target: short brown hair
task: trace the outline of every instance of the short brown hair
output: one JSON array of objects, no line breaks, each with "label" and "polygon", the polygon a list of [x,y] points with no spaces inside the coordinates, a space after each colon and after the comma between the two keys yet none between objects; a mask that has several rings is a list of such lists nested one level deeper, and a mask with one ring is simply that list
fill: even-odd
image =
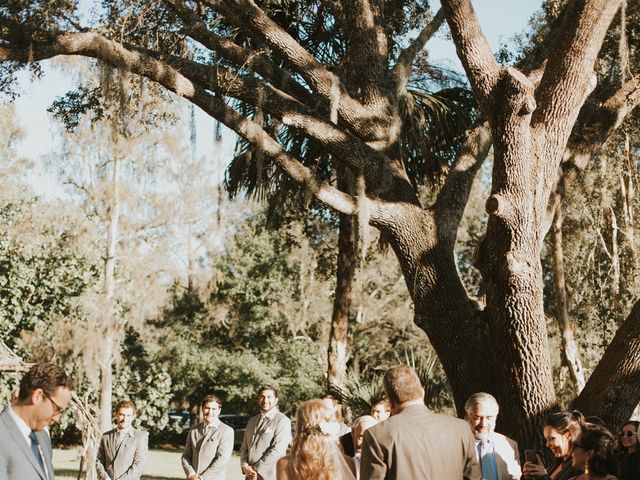
[{"label": "short brown hair", "polygon": [[219,396],[215,394],[207,394],[203,399],[200,405],[202,409],[207,403],[212,402],[216,402],[221,408],[222,404],[221,400]]},{"label": "short brown hair", "polygon": [[71,380],[61,368],[54,364],[50,363],[37,363],[22,377],[20,384],[18,398],[21,401],[28,399],[35,390],[40,388],[48,395],[53,395],[55,391],[58,387],[65,387],[71,390],[73,387]]},{"label": "short brown hair", "polygon": [[401,404],[406,402],[423,398],[424,391],[417,375],[414,369],[408,365],[401,364],[390,367],[383,379],[384,386],[388,399],[396,405]]},{"label": "short brown hair", "polygon": [[122,400],[117,403],[114,412],[117,414],[118,411],[123,408],[130,408],[134,411],[133,412],[135,416],[136,410],[135,406],[133,402],[129,400]]},{"label": "short brown hair", "polygon": [[263,392],[269,390],[273,392],[275,397],[278,398],[278,392],[276,388],[272,386],[267,384],[268,385],[264,385],[259,389],[258,393],[258,397]]}]

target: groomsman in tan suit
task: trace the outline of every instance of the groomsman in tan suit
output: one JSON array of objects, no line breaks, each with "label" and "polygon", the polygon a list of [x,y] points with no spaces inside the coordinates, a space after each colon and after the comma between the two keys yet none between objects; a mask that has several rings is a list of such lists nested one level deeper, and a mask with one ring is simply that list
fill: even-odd
[{"label": "groomsman in tan suit", "polygon": [[291,421],[277,409],[278,398],[277,391],[274,387],[267,385],[260,388],[258,403],[261,413],[251,418],[248,422],[240,451],[242,471],[248,480],[276,480],[275,468],[277,460],[286,454],[288,446],[291,441]]},{"label": "groomsman in tan suit", "polygon": [[221,422],[219,416],[223,404],[218,396],[212,394],[206,396],[201,403],[203,422],[196,425],[190,429],[182,457],[182,466],[188,480],[224,480],[226,476],[226,468],[232,455],[234,440],[234,432],[233,428]]},{"label": "groomsman in tan suit", "polygon": [[466,421],[432,412],[424,405],[424,390],[415,371],[407,365],[396,365],[389,369],[383,378],[384,386],[391,409],[391,417],[366,430],[363,443],[360,470],[360,480],[407,480],[411,479],[430,480],[481,480],[480,470],[474,451],[474,438]]},{"label": "groomsman in tan suit", "polygon": [[483,480],[517,480],[522,477],[517,442],[495,431],[496,421],[498,416],[499,408],[497,401],[492,395],[482,392],[471,395],[465,404],[466,418],[476,439],[476,454],[481,466]]},{"label": "groomsman in tan suit", "polygon": [[148,452],[148,433],[135,429],[132,425],[135,415],[135,405],[130,401],[126,400],[118,403],[115,408],[116,428],[103,434],[98,451],[96,467],[99,480],[140,480]]}]

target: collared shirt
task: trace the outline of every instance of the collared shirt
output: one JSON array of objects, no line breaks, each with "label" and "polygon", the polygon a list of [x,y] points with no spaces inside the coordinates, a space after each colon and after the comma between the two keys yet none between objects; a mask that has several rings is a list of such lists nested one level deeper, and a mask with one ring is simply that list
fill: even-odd
[{"label": "collared shirt", "polygon": [[266,418],[270,420],[274,417],[278,410],[277,407],[273,407],[273,408],[268,411],[268,412],[263,414],[262,411],[260,415],[260,420],[261,420],[266,417]]},{"label": "collared shirt", "polygon": [[[475,444],[476,450],[483,475],[483,479],[489,478],[489,480],[498,479],[497,468],[497,464],[495,456],[495,445],[490,435],[488,438],[481,440],[476,438]],[[483,451],[484,446],[484,455],[482,455]]]},{"label": "collared shirt", "polygon": [[222,423],[218,417],[215,417],[213,421],[210,423],[204,423],[205,427],[205,430],[208,430],[211,426],[211,428],[215,428],[217,429],[220,425]]},{"label": "collared shirt", "polygon": [[31,441],[29,437],[32,430],[31,429],[22,418],[18,416],[16,412],[13,410],[11,406],[8,406],[8,410],[9,414],[16,424],[20,432],[24,438],[26,443],[29,448],[31,447]]}]

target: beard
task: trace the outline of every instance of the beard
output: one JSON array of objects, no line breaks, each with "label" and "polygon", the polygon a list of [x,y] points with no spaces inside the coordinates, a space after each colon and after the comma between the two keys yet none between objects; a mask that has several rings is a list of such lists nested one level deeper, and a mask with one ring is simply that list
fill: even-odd
[{"label": "beard", "polygon": [[478,440],[484,440],[488,439],[491,433],[489,430],[477,431],[479,430],[474,430],[474,437]]}]

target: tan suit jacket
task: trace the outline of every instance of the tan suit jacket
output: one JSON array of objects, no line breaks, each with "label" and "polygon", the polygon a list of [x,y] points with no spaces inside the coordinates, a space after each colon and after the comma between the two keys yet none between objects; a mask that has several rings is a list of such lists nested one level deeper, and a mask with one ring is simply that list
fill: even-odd
[{"label": "tan suit jacket", "polygon": [[[46,475],[12,417],[10,415],[7,406],[0,414],[0,480],[46,480]],[[54,478],[52,462],[52,448],[49,434],[43,430],[35,433],[42,450],[44,458],[51,480]]]},{"label": "tan suit jacket", "polygon": [[252,417],[248,422],[240,450],[241,465],[247,464],[253,467],[264,480],[276,480],[276,474],[275,469],[277,460],[281,457],[286,455],[287,448],[291,441],[291,420],[280,412],[276,411],[271,418],[266,420],[260,429],[256,431],[257,425],[260,419],[260,415]]},{"label": "tan suit jacket", "polygon": [[226,468],[232,456],[234,440],[234,428],[222,423],[207,433],[205,423],[200,423],[190,429],[182,456],[182,466],[187,478],[195,473],[205,480],[224,480],[226,476]]},{"label": "tan suit jacket", "polygon": [[475,452],[475,440],[467,422],[459,419],[434,413],[423,405],[410,405],[397,414],[367,430],[364,435],[360,471],[360,480],[481,480],[481,473]]},{"label": "tan suit jacket", "polygon": [[98,452],[96,466],[98,477],[101,480],[139,480],[143,472],[144,465],[148,454],[148,433],[131,428],[125,435],[124,439],[119,443],[117,428],[107,432],[102,436]]},{"label": "tan suit jacket", "polygon": [[[517,442],[497,432],[493,432],[490,437],[494,447],[494,451],[499,480],[519,480],[522,476],[519,458],[519,452]],[[477,448],[475,450],[477,459],[478,452]]]}]

